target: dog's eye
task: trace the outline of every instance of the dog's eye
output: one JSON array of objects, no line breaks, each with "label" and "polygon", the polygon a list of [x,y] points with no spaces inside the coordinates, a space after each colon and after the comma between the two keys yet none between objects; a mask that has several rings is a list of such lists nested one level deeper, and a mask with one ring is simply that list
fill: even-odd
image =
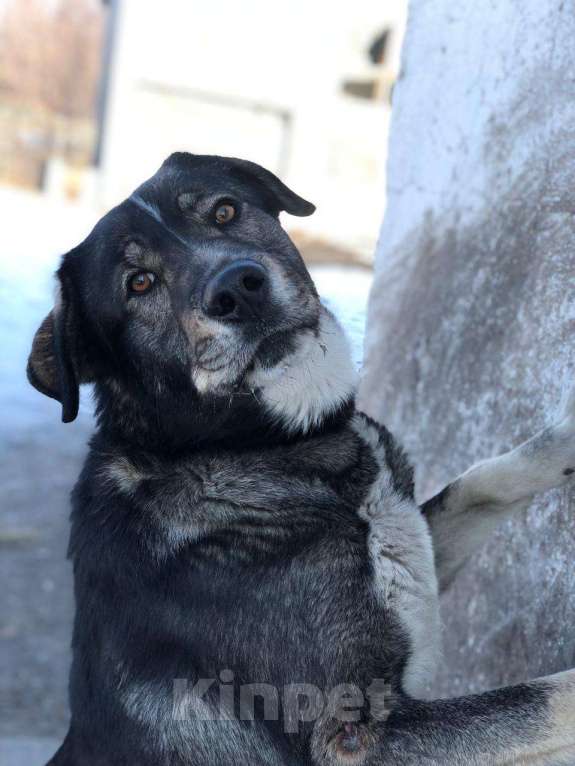
[{"label": "dog's eye", "polygon": [[232,220],[236,216],[236,211],[235,207],[232,203],[226,202],[218,205],[215,211],[215,219],[216,223],[221,224],[225,224]]},{"label": "dog's eye", "polygon": [[131,277],[129,281],[129,288],[132,293],[141,294],[148,292],[152,287],[156,278],[155,274],[148,272],[139,272]]}]

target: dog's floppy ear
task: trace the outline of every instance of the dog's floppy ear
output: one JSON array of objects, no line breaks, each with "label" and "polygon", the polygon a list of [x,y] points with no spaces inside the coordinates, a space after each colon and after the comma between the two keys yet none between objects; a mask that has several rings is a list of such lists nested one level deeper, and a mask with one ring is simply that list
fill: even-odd
[{"label": "dog's floppy ear", "polygon": [[240,176],[254,178],[265,192],[276,215],[282,211],[297,216],[309,216],[316,210],[315,206],[295,193],[271,172],[257,164],[246,160],[231,159],[232,169]]},{"label": "dog's floppy ear", "polygon": [[66,423],[74,420],[78,414],[79,402],[79,383],[88,381],[84,368],[81,334],[79,326],[77,301],[72,282],[64,264],[58,271],[58,293],[55,307],[42,322],[34,337],[27,367],[28,380],[40,392],[61,402],[62,406],[62,421]]}]

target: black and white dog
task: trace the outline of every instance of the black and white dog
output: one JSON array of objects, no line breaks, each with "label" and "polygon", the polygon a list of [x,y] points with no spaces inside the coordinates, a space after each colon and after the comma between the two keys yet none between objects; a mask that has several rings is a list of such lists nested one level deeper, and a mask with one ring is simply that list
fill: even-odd
[{"label": "black and white dog", "polygon": [[306,216],[315,209],[265,169],[244,160],[176,153],[128,199],[103,217],[85,241],[65,256],[58,271],[59,297],[34,338],[28,371],[33,386],[62,403],[65,422],[76,418],[80,383],[94,382],[99,426],[74,493],[70,550],[75,576],[76,611],[70,684],[71,724],[67,738],[51,763],[60,766],[192,766],[338,764],[575,764],[575,672],[471,697],[431,702],[418,700],[435,667],[439,646],[438,593],[502,518],[527,506],[534,494],[565,483],[575,467],[575,396],[557,423],[511,453],[475,466],[422,507],[415,503],[411,466],[389,431],[354,409],[355,376],[345,337],[333,316],[322,306],[302,259],[277,219],[280,211]]}]

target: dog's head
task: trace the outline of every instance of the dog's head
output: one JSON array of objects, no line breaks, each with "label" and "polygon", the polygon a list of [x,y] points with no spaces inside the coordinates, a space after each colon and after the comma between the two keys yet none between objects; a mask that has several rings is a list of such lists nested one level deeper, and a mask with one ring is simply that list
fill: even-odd
[{"label": "dog's head", "polygon": [[100,220],[86,240],[65,256],[57,273],[59,285],[56,305],[36,333],[28,367],[29,379],[38,390],[61,401],[65,423],[77,417],[80,383],[95,382],[99,416],[104,425],[131,439],[174,445],[273,427],[288,433],[303,432],[320,425],[347,405],[353,393],[354,376],[346,341],[332,316],[322,306],[304,262],[277,219],[281,210],[299,216],[312,214],[314,206],[294,193],[270,172],[248,161],[180,153],[170,156],[155,175]]}]

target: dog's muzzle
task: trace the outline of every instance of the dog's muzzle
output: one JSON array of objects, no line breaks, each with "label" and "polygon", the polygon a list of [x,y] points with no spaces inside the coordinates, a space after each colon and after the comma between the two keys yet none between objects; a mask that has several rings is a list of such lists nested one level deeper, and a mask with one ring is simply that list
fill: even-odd
[{"label": "dog's muzzle", "polygon": [[226,266],[212,277],[204,289],[203,300],[203,309],[206,315],[212,318],[228,321],[246,321],[262,319],[269,307],[270,301],[270,290],[268,273],[264,266],[252,260],[243,259]]}]

